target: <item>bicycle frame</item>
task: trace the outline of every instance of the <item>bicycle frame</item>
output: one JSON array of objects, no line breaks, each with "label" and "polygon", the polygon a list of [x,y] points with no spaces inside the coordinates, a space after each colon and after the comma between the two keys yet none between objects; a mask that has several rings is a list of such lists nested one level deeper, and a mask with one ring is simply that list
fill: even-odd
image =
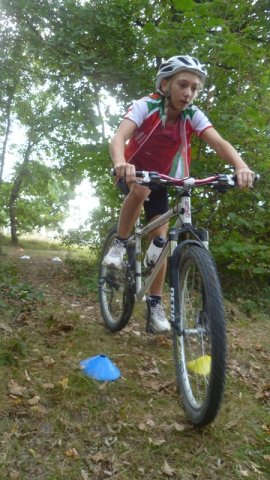
[{"label": "bicycle frame", "polygon": [[[196,231],[192,228],[191,207],[191,195],[189,190],[183,192],[177,205],[170,209],[165,213],[142,228],[139,219],[135,226],[135,233],[130,237],[129,244],[135,243],[136,258],[135,259],[135,297],[137,301],[141,301],[149,289],[163,263],[168,256],[171,256],[178,243],[178,236],[179,230],[184,229],[196,235]],[[157,228],[176,216],[177,216],[175,224],[170,228],[168,238],[155,265],[142,283],[142,262],[141,255],[142,251],[141,247],[142,239]],[[206,248],[208,248],[207,234],[202,242],[198,237],[198,242]]]}]

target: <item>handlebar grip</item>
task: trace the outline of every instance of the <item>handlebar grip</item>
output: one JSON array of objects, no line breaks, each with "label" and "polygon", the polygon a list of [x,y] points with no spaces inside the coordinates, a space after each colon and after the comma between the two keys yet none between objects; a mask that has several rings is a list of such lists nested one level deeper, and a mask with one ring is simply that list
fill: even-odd
[{"label": "handlebar grip", "polygon": [[[233,182],[234,180],[235,186],[238,186],[237,175],[238,174],[234,174],[232,177]],[[259,174],[255,174],[254,181],[253,180],[253,185],[258,181],[260,180],[260,176]]]},{"label": "handlebar grip", "polygon": [[[145,177],[144,176],[144,172],[142,171],[136,171],[136,177],[141,178]],[[112,169],[111,170],[111,175],[116,176],[116,173],[114,168]]]}]

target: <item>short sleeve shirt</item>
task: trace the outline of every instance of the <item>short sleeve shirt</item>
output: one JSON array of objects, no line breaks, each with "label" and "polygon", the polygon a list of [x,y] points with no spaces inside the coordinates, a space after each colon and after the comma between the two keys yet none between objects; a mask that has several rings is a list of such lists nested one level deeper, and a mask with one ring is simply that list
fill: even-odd
[{"label": "short sleeve shirt", "polygon": [[153,94],[139,100],[134,101],[124,117],[134,122],[138,126],[126,147],[125,154],[127,161],[135,165],[138,170],[156,171],[160,173],[169,174],[176,159],[179,165],[174,170],[178,172],[177,177],[187,175],[191,159],[191,137],[193,133],[200,136],[204,130],[212,126],[212,124],[200,109],[192,105],[186,108],[179,116],[177,123],[173,125],[167,124],[163,125],[162,118],[164,114],[163,108],[164,98],[157,94]]}]

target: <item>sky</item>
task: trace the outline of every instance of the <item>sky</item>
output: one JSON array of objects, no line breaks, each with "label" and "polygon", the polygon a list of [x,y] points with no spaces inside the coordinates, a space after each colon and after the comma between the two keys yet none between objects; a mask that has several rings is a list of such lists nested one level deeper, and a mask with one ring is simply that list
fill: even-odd
[{"label": "sky", "polygon": [[74,199],[69,202],[69,216],[65,221],[63,225],[63,230],[65,231],[76,228],[83,224],[87,220],[92,209],[96,208],[99,204],[99,200],[95,195],[95,193],[90,183],[87,179],[84,179],[81,184],[76,187],[76,194]]}]

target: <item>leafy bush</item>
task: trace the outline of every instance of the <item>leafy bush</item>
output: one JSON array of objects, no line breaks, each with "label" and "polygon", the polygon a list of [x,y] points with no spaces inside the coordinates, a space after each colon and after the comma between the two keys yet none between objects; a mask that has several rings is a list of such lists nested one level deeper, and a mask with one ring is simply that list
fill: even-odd
[{"label": "leafy bush", "polygon": [[247,274],[249,278],[253,278],[257,276],[270,276],[270,251],[268,246],[264,244],[253,243],[247,240],[245,241],[232,235],[230,238],[217,245],[213,245],[212,251],[218,264],[236,272],[243,274]]}]

